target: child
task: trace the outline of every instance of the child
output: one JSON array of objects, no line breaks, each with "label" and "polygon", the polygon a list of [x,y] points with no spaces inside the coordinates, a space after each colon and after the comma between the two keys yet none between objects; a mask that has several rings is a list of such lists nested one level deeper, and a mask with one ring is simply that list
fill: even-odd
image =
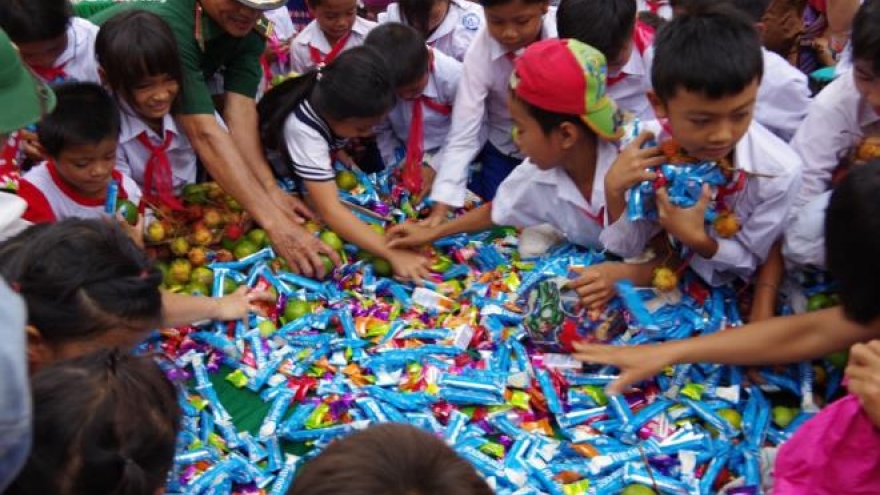
[{"label": "child", "polygon": [[267,45],[264,54],[264,72],[270,83],[272,77],[276,75],[286,75],[291,71],[290,54],[290,43],[298,32],[286,6],[263,13],[270,27],[267,36]]},{"label": "child", "polygon": [[[645,123],[643,128],[656,133],[658,143],[673,138],[687,155],[696,159],[728,163],[728,183],[719,187],[719,194],[714,198],[717,210],[731,213],[740,227],[730,236],[722,237],[715,228],[706,229],[704,215],[712,197],[705,185],[698,203],[691,208],[680,208],[671,204],[666,189],[662,187],[657,190],[659,224],[643,220],[631,221],[622,213],[625,208],[624,194],[638,181],[626,176],[645,169],[640,149],[630,160],[619,160],[606,176],[605,191],[611,224],[602,232],[601,241],[608,250],[623,257],[639,256],[650,239],[663,229],[692,254],[689,264],[709,285],[717,286],[738,278],[748,280],[767,257],[770,249],[781,233],[800,181],[800,162],[796,153],[764,127],[751,121],[763,69],[760,39],[751,22],[740,13],[722,5],[681,15],[662,28],[656,40],[652,80],[654,89],[649,95],[656,114],[663,122]],[[629,151],[638,150],[643,141],[637,139]]]},{"label": "child", "polygon": [[484,15],[482,7],[478,3],[466,0],[402,0],[398,3],[391,3],[387,9],[387,13],[379,18],[381,22],[401,22],[413,27],[421,33],[431,47],[461,62],[477,33],[484,23]]},{"label": "child", "polygon": [[880,193],[880,161],[876,160],[852,171],[832,194],[826,224],[828,266],[837,283],[842,306],[799,315],[776,318],[705,336],[652,345],[627,347],[575,344],[577,358],[585,362],[611,365],[621,370],[619,378],[609,386],[608,393],[622,393],[630,384],[651,378],[668,366],[687,363],[717,363],[742,366],[778,365],[819,358],[854,345],[846,372],[850,379],[848,396],[832,404],[802,426],[778,452],[774,475],[776,495],[817,494],[853,495],[880,492],[877,451],[880,420],[877,413],[880,397],[876,383],[880,343],[857,344],[880,338],[880,312],[876,303],[880,293],[880,264],[876,263],[876,254],[880,248],[880,210],[877,198]]},{"label": "child", "polygon": [[[457,208],[463,206],[468,187],[485,200],[492,200],[499,185],[522,160],[522,156],[516,149],[511,135],[512,123],[507,107],[509,80],[515,58],[532,42],[556,37],[555,14],[548,14],[550,0],[482,0],[487,24],[476,36],[464,60],[461,79],[453,108],[452,125],[445,145],[435,160],[437,177],[432,188],[431,199],[438,203],[432,210],[430,223],[435,224],[444,219],[449,207]],[[482,164],[481,170],[475,172],[468,185],[469,165],[476,158]]]},{"label": "child", "polygon": [[119,13],[103,24],[96,41],[96,51],[103,79],[120,105],[121,129],[116,158],[116,170],[133,179],[142,190],[144,199],[152,205],[164,205],[177,208],[181,205],[177,199],[184,185],[195,183],[197,171],[196,155],[184,133],[180,130],[171,114],[179,102],[179,91],[183,81],[175,39],[170,29],[162,19],[148,11],[130,10]]},{"label": "child", "polygon": [[119,198],[127,199],[136,204],[140,201],[140,189],[130,178],[115,170],[117,147],[120,129],[119,112],[113,99],[99,85],[92,83],[66,83],[55,87],[57,102],[55,111],[43,119],[38,126],[41,144],[50,159],[32,169],[21,178],[18,194],[29,204],[23,219],[36,223],[49,222],[71,217],[102,218],[106,216],[105,205],[108,188],[111,181],[118,183]]},{"label": "child", "polygon": [[436,152],[444,144],[451,122],[451,114],[462,66],[458,61],[435,49],[426,47],[423,37],[414,28],[398,23],[388,23],[375,28],[367,37],[365,44],[374,48],[385,56],[398,99],[386,122],[377,132],[377,140],[385,166],[396,165],[395,155],[397,147],[406,146],[405,177],[413,173],[424,176],[424,183],[409,184],[422,193],[429,189],[433,178],[432,168],[428,167],[424,174],[418,174],[426,158]]},{"label": "child", "polygon": [[[814,100],[804,121],[792,140],[792,146],[800,155],[804,163],[803,184],[796,198],[791,223],[787,229],[783,252],[787,261],[793,265],[825,267],[824,251],[823,219],[830,195],[832,177],[841,156],[858,147],[867,138],[880,137],[880,1],[872,0],[864,3],[854,19],[852,36],[853,68],[828,85]],[[868,153],[862,159],[880,157],[880,153]]]},{"label": "child", "polygon": [[376,425],[332,443],[315,458],[303,466],[287,495],[331,495],[335,494],[358,495],[491,495],[492,490],[469,463],[457,455],[454,450],[437,437],[410,425],[388,423]]},{"label": "child", "polygon": [[265,293],[246,294],[246,288],[241,288],[232,295],[221,298],[199,297],[160,292],[162,273],[120,228],[111,222],[96,220],[69,219],[57,223],[35,225],[0,245],[0,276],[9,282],[24,299],[28,310],[28,361],[32,371],[52,362],[81,355],[102,348],[131,348],[143,340],[151,329],[185,325],[205,319],[233,320],[246,317],[252,301],[265,300],[271,297]]},{"label": "child", "polygon": [[53,83],[68,81],[77,81],[100,82],[94,50],[98,27],[84,19],[73,17],[71,7],[68,0],[4,0],[0,5],[0,28],[4,29],[18,48],[22,58],[27,65],[46,82]]},{"label": "child", "polygon": [[636,21],[636,0],[562,0],[556,15],[559,37],[576,39],[599,50],[608,61],[608,94],[620,107],[642,120],[654,120],[654,114],[646,95],[651,88],[650,77],[650,64],[646,57],[653,39],[653,30]]},{"label": "child", "polygon": [[384,120],[394,104],[394,94],[385,59],[374,48],[360,46],[344,52],[333,62],[282,84],[267,93],[258,106],[263,143],[270,149],[280,152],[295,175],[304,182],[305,187],[324,222],[344,239],[390,262],[396,275],[402,278],[418,280],[427,274],[426,261],[424,257],[408,251],[389,249],[381,236],[355,217],[339,200],[332,161],[331,152],[344,146],[347,139],[372,136],[374,127]]},{"label": "child", "polygon": [[[811,100],[811,93],[807,76],[779,55],[762,47],[764,66],[763,74],[754,111],[754,119],[785,141],[790,141],[806,116]],[[762,20],[771,0],[722,0],[738,10],[751,20],[762,35],[766,29]],[[719,5],[719,0],[676,0],[672,3],[679,9],[686,10],[697,5]]]},{"label": "child", "polygon": [[[182,414],[174,388],[152,358],[125,355],[116,350],[104,350],[47,367],[33,377],[31,387],[34,405],[34,441],[30,456],[22,472],[6,493],[10,495],[34,495],[50,493],[60,495],[152,495],[163,492],[167,475],[173,464],[177,434],[180,430]],[[71,386],[76,386],[76,393],[70,393]]]},{"label": "child", "polygon": [[[496,225],[527,227],[548,223],[563,233],[571,242],[590,248],[600,248],[599,236],[605,221],[603,186],[605,174],[617,157],[615,141],[619,135],[617,110],[612,100],[605,94],[605,60],[600,52],[576,40],[551,39],[534,43],[517,59],[510,83],[508,107],[516,128],[515,138],[517,146],[528,156],[500,185],[495,200],[438,227],[409,223],[391,229],[388,234],[391,246],[417,246],[452,234],[484,230]],[[578,279],[573,285],[584,297],[584,303],[590,305],[606,301],[613,293],[610,288],[615,280],[634,277],[641,284],[650,283],[650,269],[641,271],[634,265],[610,263],[601,268],[589,270],[597,274]],[[605,291],[586,282],[605,284]],[[599,273],[603,281],[596,280]]]},{"label": "child", "polygon": [[358,0],[306,0],[315,17],[313,21],[296,36],[291,43],[291,67],[293,71],[302,74],[333,61],[340,53],[353,47],[361,45],[369,32],[377,24],[357,16]]}]

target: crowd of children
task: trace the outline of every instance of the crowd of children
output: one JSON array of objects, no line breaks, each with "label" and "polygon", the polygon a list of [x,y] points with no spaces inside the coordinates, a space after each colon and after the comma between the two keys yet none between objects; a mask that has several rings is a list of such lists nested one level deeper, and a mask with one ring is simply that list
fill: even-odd
[{"label": "crowd of children", "polygon": [[[809,2],[800,23],[802,36],[788,52],[775,53],[765,46],[780,30],[777,1],[763,0],[403,0],[365,12],[358,0],[306,0],[311,23],[297,27],[283,0],[133,1],[3,0],[0,4],[0,277],[0,318],[8,335],[0,348],[7,379],[0,387],[0,489],[12,494],[161,494],[182,420],[174,389],[151,357],[133,357],[129,352],[151,329],[207,319],[239,320],[271,295],[241,290],[219,299],[160,291],[161,274],[142,249],[143,218],[153,208],[179,209],[182,189],[211,175],[267,230],[276,249],[307,277],[325,274],[323,257],[338,265],[338,255],[299,225],[316,216],[344,240],[390,263],[396,278],[421,284],[430,271],[421,247],[446,236],[504,225],[519,227],[521,253],[534,257],[563,241],[609,253],[613,260],[581,270],[570,282],[585,307],[598,308],[614,297],[619,280],[655,286],[657,269],[670,263],[689,268],[709,287],[732,283],[753,290],[750,323],[739,330],[646,348],[578,345],[575,357],[585,362],[611,364],[622,370],[610,393],[656,374],[670,364],[707,361],[745,365],[794,362],[855,345],[847,372],[851,395],[805,425],[777,457],[776,493],[861,493],[877,487],[876,465],[834,457],[873,436],[880,425],[880,349],[877,328],[880,166],[880,0]],[[408,426],[374,427],[333,444],[303,469],[289,493],[491,493],[484,481],[443,442]],[[338,164],[371,173],[390,168],[405,189],[431,207],[428,217],[377,233],[339,200]],[[771,319],[786,270],[827,270],[839,283],[842,308]],[[709,163],[721,182],[692,186],[687,205],[658,166],[669,163]],[[108,194],[137,203],[141,220],[134,225],[106,214]],[[864,428],[842,433],[822,452],[811,452],[815,439],[845,419]],[[836,78],[817,93],[809,80],[815,68],[838,64]],[[315,210],[278,189],[279,177],[290,177]],[[646,184],[650,184],[655,216],[634,216]],[[473,197],[483,205],[454,216]]]}]

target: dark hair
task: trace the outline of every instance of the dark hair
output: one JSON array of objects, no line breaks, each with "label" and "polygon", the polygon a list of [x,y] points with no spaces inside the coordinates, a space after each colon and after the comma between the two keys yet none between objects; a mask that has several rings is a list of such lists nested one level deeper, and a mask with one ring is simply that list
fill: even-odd
[{"label": "dark hair", "polygon": [[540,108],[518,97],[513,90],[510,90],[509,96],[524,106],[531,117],[535,119],[544,134],[548,136],[566,122],[574,124],[587,131],[591,135],[595,134],[583,121],[579,116],[572,114],[557,113]]},{"label": "dark hair", "polygon": [[174,458],[176,436],[180,429],[181,415],[174,388],[151,357],[137,357],[114,350],[102,350],[95,353],[60,362],[45,368],[32,377],[34,421],[34,436],[32,450],[23,470],[6,493],[10,495],[41,495],[51,493],[61,495],[153,495],[163,487]]},{"label": "dark hair", "polygon": [[725,3],[744,14],[754,23],[758,23],[762,21],[770,3],[770,0],[670,0],[670,7],[677,9],[682,9],[686,11],[704,6],[709,6],[718,5]]},{"label": "dark hair", "polygon": [[876,261],[876,255],[880,250],[880,204],[877,200],[880,189],[880,160],[874,160],[863,165],[853,167],[832,194],[825,218],[825,244],[827,267],[838,283],[838,290],[844,313],[848,318],[865,325],[875,319],[880,313],[877,299],[880,294],[880,265]]},{"label": "dark hair", "polygon": [[531,4],[549,3],[549,0],[479,0],[480,5],[485,8],[490,8],[511,3],[518,1],[528,5]]},{"label": "dark hair", "polygon": [[431,10],[436,3],[442,0],[399,0],[399,7],[402,20],[422,33],[428,34]]},{"label": "dark hair", "polygon": [[111,96],[99,84],[84,82],[68,82],[53,87],[57,102],[54,111],[43,118],[38,124],[38,133],[40,142],[49,156],[56,157],[67,147],[87,144],[93,145],[110,138],[118,139],[120,131],[120,119],[118,107]]},{"label": "dark hair", "polygon": [[424,37],[412,27],[398,23],[386,23],[378,26],[370,31],[363,44],[374,48],[385,57],[393,85],[397,88],[413,83],[422,79],[429,70],[430,56]]},{"label": "dark hair", "polygon": [[64,35],[73,13],[72,8],[68,0],[1,0],[0,5],[0,26],[14,43],[25,43],[47,41]]},{"label": "dark hair", "polygon": [[558,33],[560,38],[574,39],[591,46],[601,52],[609,62],[616,61],[632,37],[636,19],[637,6],[635,0],[561,0],[556,15]]},{"label": "dark hair", "polygon": [[763,58],[761,42],[754,26],[744,15],[726,4],[697,8],[677,17],[660,29],[655,40],[655,57],[652,70],[652,80],[654,91],[663,102],[673,97],[680,88],[701,93],[710,98],[715,99],[738,94],[756,79],[760,81],[763,74]]},{"label": "dark hair", "polygon": [[867,0],[861,6],[854,17],[851,38],[853,59],[871,61],[872,69],[875,74],[880,74],[880,1],[874,0]]},{"label": "dark hair", "polygon": [[28,308],[28,322],[37,328],[49,343],[60,343],[93,338],[104,333],[137,324],[150,328],[161,321],[162,305],[159,287],[163,275],[126,234],[114,222],[71,218],[55,223],[32,226],[0,244],[0,276],[16,285]]},{"label": "dark hair", "polygon": [[332,443],[318,456],[302,468],[287,495],[334,495],[338,494],[355,495],[489,495],[493,492],[470,464],[461,458],[442,440],[413,426],[402,424],[387,423],[374,426]]},{"label": "dark hair", "polygon": [[95,49],[97,60],[104,72],[107,86],[131,106],[133,102],[133,89],[147,78],[167,74],[180,86],[176,103],[178,102],[182,93],[183,76],[177,43],[173,33],[168,25],[163,19],[148,11],[129,9],[116,14],[102,25],[95,43]]},{"label": "dark hair", "polygon": [[258,104],[260,130],[264,145],[271,149],[283,151],[284,125],[288,117],[306,97],[314,110],[323,118],[342,120],[348,118],[368,118],[382,115],[393,107],[395,101],[394,88],[388,74],[388,68],[384,57],[375,49],[365,46],[358,46],[342,52],[337,58],[321,69],[308,72],[301,76],[284,82],[266,93]]}]

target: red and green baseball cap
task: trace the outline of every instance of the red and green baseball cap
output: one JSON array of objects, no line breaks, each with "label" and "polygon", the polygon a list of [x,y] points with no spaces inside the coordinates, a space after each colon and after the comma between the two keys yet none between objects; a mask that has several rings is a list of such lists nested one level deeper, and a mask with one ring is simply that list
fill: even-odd
[{"label": "red and green baseball cap", "polygon": [[15,131],[38,121],[46,114],[52,111],[55,105],[55,97],[53,92],[24,66],[17,50],[4,30],[0,30],[0,109],[0,133],[4,134]]},{"label": "red and green baseball cap", "polygon": [[605,56],[593,47],[573,39],[547,39],[532,44],[516,59],[510,85],[517,97],[534,106],[550,112],[580,116],[584,123],[603,139],[614,140],[621,137],[620,123],[621,118],[615,103],[606,93],[607,66]]}]

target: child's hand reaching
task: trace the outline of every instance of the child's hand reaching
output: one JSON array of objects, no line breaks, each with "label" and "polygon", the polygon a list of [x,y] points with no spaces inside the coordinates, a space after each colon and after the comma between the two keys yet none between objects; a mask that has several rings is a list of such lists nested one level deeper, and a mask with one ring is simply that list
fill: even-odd
[{"label": "child's hand reaching", "polygon": [[435,240],[434,232],[435,228],[424,223],[408,222],[402,224],[396,225],[388,230],[386,234],[386,239],[389,247],[393,249],[406,249],[418,247],[429,244]]},{"label": "child's hand reaching", "polygon": [[867,343],[855,344],[851,349],[849,363],[845,371],[846,375],[849,379],[848,388],[850,392],[858,398],[864,411],[871,419],[875,426],[880,427],[880,340],[874,340]]},{"label": "child's hand reaching", "polygon": [[242,286],[231,294],[223,297],[213,299],[216,310],[212,318],[223,321],[236,320],[246,318],[249,312],[252,311],[262,314],[262,311],[258,303],[263,302],[273,303],[275,299],[271,293],[263,291],[251,291],[248,287]]},{"label": "child's hand reaching", "polygon": [[649,132],[642,132],[633,142],[623,149],[607,173],[604,180],[606,191],[617,194],[622,194],[635,185],[643,181],[656,179],[657,174],[646,169],[661,165],[664,161],[664,156],[658,146],[642,148],[645,143],[654,138],[653,134]]},{"label": "child's hand reaching", "polygon": [[430,274],[430,262],[427,257],[411,251],[394,249],[388,257],[388,261],[391,263],[395,276],[400,279],[406,281],[411,281],[419,285],[422,283],[422,279],[427,278]]},{"label": "child's hand reaching", "polygon": [[684,208],[673,205],[665,187],[657,189],[657,202],[659,222],[665,231],[676,238],[699,255],[705,258],[712,258],[718,250],[718,243],[707,234],[705,224],[705,213],[711,199],[711,189],[704,183],[701,196],[698,202],[690,208]]},{"label": "child's hand reaching", "polygon": [[122,229],[134,242],[139,248],[143,249],[145,245],[144,240],[144,215],[139,213],[137,221],[135,225],[131,225],[124,217],[121,211],[117,211],[115,217],[116,220]]},{"label": "child's hand reaching", "polygon": [[620,263],[603,263],[598,265],[589,267],[572,267],[581,274],[569,283],[569,287],[576,291],[580,298],[581,304],[589,309],[594,309],[606,303],[616,295],[615,283],[621,279]]}]

